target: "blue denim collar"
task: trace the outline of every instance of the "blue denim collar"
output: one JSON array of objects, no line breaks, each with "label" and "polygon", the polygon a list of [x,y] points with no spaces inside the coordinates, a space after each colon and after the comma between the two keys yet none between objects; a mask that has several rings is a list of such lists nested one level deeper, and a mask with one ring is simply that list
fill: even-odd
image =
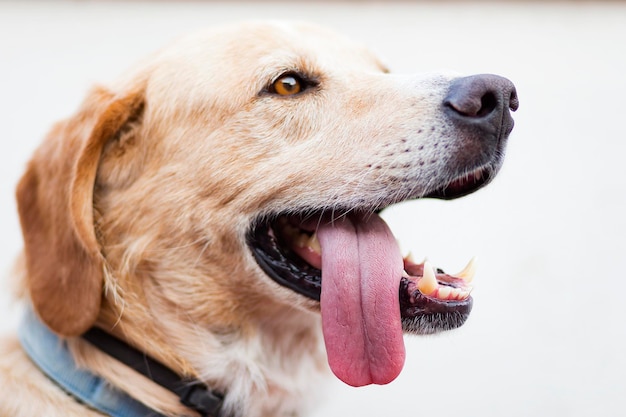
[{"label": "blue denim collar", "polygon": [[29,306],[19,328],[19,336],[22,347],[34,363],[54,382],[65,391],[87,406],[112,417],[164,417],[163,415],[153,410],[121,391],[113,387],[102,378],[88,371],[77,366],[67,346],[66,342],[47,328],[39,319]]}]

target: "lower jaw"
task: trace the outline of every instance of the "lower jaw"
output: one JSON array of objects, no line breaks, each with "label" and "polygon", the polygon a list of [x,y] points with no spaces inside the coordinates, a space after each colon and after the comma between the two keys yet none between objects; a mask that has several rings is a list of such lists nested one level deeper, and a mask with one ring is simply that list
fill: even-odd
[{"label": "lower jaw", "polygon": [[416,287],[416,282],[404,277],[401,280],[399,292],[400,308],[400,313],[403,331],[410,334],[432,334],[457,328],[463,325],[468,318],[473,305],[473,300],[471,296],[459,301],[444,301],[434,300],[422,294]]}]

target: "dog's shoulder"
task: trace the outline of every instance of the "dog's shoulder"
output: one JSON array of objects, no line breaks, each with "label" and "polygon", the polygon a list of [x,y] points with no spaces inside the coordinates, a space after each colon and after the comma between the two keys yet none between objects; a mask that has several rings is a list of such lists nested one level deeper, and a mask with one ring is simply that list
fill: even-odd
[{"label": "dog's shoulder", "polygon": [[57,386],[51,383],[49,379],[33,364],[22,349],[17,337],[6,336],[0,339],[0,388],[0,417],[33,416],[62,417],[102,417],[102,414],[89,410],[74,400]]}]

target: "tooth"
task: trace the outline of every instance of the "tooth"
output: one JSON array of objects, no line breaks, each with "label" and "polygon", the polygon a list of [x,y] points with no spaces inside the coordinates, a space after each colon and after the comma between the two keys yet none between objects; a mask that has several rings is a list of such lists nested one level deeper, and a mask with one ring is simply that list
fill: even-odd
[{"label": "tooth", "polygon": [[437,294],[437,298],[446,300],[451,298],[451,295],[452,291],[451,287],[444,286],[440,286]]},{"label": "tooth", "polygon": [[461,290],[458,288],[452,288],[451,291],[449,298],[453,300],[457,300],[460,298]]},{"label": "tooth", "polygon": [[319,254],[321,254],[321,246],[317,237],[317,234],[313,234],[309,239],[308,242],[308,246],[315,252]]},{"label": "tooth", "polygon": [[434,294],[439,286],[435,275],[435,271],[431,264],[426,260],[423,267],[423,274],[422,278],[418,281],[417,286],[421,293],[428,296]]},{"label": "tooth", "polygon": [[415,262],[413,255],[411,251],[409,251],[406,256],[404,256],[403,260],[410,263],[414,264]]},{"label": "tooth", "polygon": [[476,271],[476,264],[477,258],[473,257],[469,262],[465,268],[461,271],[453,276],[457,278],[459,278],[463,280],[467,283],[471,283],[474,278]]}]

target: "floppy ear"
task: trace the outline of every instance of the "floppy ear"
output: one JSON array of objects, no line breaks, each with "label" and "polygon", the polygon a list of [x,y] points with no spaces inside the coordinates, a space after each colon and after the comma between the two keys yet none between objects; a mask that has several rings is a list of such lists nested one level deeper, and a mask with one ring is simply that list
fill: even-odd
[{"label": "floppy ear", "polygon": [[103,89],[97,89],[90,94],[77,114],[69,120],[57,125],[36,152],[18,186],[17,193],[18,208],[24,240],[27,272],[27,285],[33,305],[41,319],[54,331],[62,335],[70,336],[79,335],[93,325],[100,311],[103,283],[103,259],[95,233],[93,209],[93,192],[98,165],[104,145],[118,134],[129,120],[136,120],[143,109],[144,97],[143,92],[136,92],[120,98]]}]

